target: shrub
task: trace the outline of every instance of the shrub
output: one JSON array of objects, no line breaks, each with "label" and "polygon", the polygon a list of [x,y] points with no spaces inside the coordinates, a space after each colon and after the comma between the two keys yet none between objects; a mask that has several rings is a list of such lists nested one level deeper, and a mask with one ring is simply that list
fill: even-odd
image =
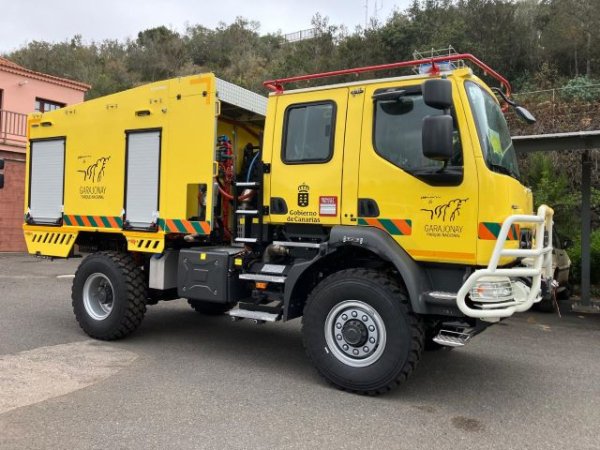
[{"label": "shrub", "polygon": [[578,76],[568,81],[561,93],[561,96],[567,100],[576,100],[588,102],[592,102],[600,99],[600,82],[584,76]]},{"label": "shrub", "polygon": [[[600,283],[600,227],[599,229],[593,230],[591,234],[590,244],[591,252],[591,284]],[[581,278],[581,244],[579,237],[571,248],[567,250],[572,262],[570,279],[575,283],[579,285]]]}]

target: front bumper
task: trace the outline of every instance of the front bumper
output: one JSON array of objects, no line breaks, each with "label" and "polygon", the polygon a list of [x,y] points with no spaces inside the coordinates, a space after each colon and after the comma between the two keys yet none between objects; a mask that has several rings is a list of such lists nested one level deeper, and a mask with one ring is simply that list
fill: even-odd
[{"label": "front bumper", "polygon": [[[487,268],[477,270],[471,274],[457,293],[457,305],[461,312],[467,316],[491,322],[498,321],[515,313],[525,311],[542,298],[542,282],[551,285],[553,275],[552,262],[552,244],[553,210],[549,206],[543,205],[539,207],[536,215],[511,215],[504,221],[489,263]],[[496,301],[492,299],[479,300],[471,296],[472,290],[486,281],[501,278],[510,280],[513,295],[509,298],[501,298]],[[506,249],[504,246],[511,227],[514,223],[523,224],[531,224],[535,226],[534,242],[531,249]],[[530,264],[526,267],[497,268],[498,264],[502,257],[530,258]]]}]

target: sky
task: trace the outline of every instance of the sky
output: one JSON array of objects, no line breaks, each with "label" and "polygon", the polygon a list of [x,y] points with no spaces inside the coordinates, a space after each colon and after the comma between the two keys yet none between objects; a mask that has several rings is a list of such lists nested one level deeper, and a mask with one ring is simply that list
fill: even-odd
[{"label": "sky", "polygon": [[34,40],[57,42],[66,40],[77,34],[82,35],[84,42],[99,41],[105,39],[117,39],[136,38],[138,31],[162,25],[184,32],[186,26],[199,24],[214,29],[220,22],[231,23],[238,16],[259,21],[261,34],[280,31],[284,34],[311,28],[311,19],[317,11],[323,16],[329,17],[331,24],[344,24],[351,30],[360,25],[365,26],[365,5],[368,1],[369,17],[374,17],[377,2],[377,16],[380,21],[388,18],[394,9],[405,10],[410,0],[220,0],[214,1],[195,0],[0,0],[0,53],[6,53],[21,47]]}]

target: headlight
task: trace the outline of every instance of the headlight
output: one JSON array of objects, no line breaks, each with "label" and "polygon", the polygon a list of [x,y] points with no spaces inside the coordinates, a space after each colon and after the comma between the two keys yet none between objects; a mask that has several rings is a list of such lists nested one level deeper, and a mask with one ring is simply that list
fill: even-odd
[{"label": "headlight", "polygon": [[500,302],[512,300],[514,297],[512,283],[508,277],[481,277],[470,291],[470,297],[472,301],[479,302]]}]

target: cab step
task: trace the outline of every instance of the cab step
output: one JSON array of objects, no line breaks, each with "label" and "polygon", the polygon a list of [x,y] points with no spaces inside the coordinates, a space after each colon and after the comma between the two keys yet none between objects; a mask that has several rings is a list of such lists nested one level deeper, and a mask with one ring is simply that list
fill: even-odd
[{"label": "cab step", "polygon": [[235,242],[240,243],[257,243],[259,239],[255,238],[237,237],[236,239],[235,237]]},{"label": "cab step", "polygon": [[268,322],[273,322],[277,321],[281,319],[281,313],[272,313],[260,311],[249,310],[237,308],[234,308],[227,313],[234,321],[238,320],[247,319],[253,320],[257,324]]},{"label": "cab step", "polygon": [[435,342],[440,345],[451,347],[461,347],[467,344],[467,342],[478,332],[473,328],[466,328],[461,331],[449,329],[441,329],[437,335],[431,339]]},{"label": "cab step", "polygon": [[272,245],[285,247],[304,248],[314,248],[318,249],[325,244],[310,242],[305,242],[285,241],[274,241]]},{"label": "cab step", "polygon": [[235,182],[235,186],[239,187],[243,187],[247,188],[252,187],[258,187],[262,184],[260,182],[256,182],[254,181],[252,182]]},{"label": "cab step", "polygon": [[276,275],[271,275],[260,273],[243,273],[239,275],[239,280],[246,280],[260,282],[274,283],[278,283],[283,284],[286,280],[286,276]]}]

